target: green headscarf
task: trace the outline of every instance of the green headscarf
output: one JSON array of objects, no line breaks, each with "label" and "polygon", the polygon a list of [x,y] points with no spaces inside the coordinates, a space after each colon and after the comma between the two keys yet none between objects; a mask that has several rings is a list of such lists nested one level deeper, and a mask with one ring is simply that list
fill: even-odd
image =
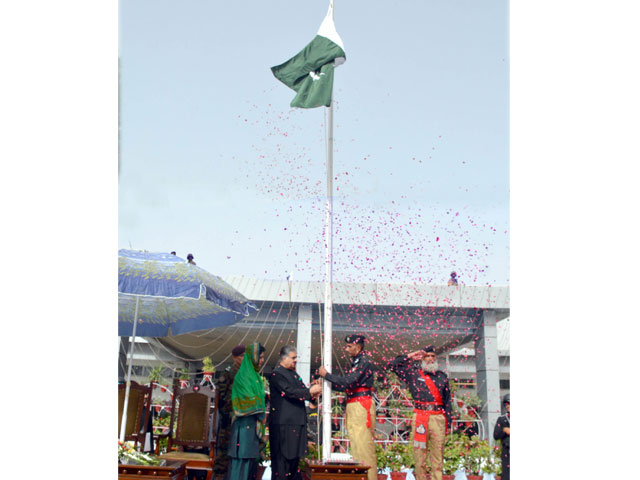
[{"label": "green headscarf", "polygon": [[246,348],[242,363],[234,379],[232,387],[232,404],[234,412],[236,416],[246,416],[265,412],[265,395],[263,379],[258,373],[259,367],[259,355],[266,350],[261,344],[254,342]]}]

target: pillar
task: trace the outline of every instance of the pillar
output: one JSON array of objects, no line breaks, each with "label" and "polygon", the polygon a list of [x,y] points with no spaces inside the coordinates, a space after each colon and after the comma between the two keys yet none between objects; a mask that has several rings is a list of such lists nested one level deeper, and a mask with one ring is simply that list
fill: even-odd
[{"label": "pillar", "polygon": [[491,310],[483,310],[482,324],[477,332],[474,344],[477,379],[477,391],[483,405],[480,413],[484,426],[485,435],[493,445],[492,432],[497,419],[501,413],[498,352],[497,340],[496,313]]},{"label": "pillar", "polygon": [[297,341],[296,347],[298,356],[297,371],[306,385],[310,384],[311,362],[312,330],[312,310],[311,305],[305,304],[301,304],[298,310]]}]

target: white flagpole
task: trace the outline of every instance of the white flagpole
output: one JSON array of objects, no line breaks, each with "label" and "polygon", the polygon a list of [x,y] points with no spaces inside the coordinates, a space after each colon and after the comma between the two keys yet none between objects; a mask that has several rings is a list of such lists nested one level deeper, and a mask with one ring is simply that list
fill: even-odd
[{"label": "white flagpole", "polygon": [[125,396],[120,431],[120,441],[124,443],[128,406],[131,382],[132,360],[136,334],[139,300],[139,296],[136,296],[136,303],[133,324],[133,328],[128,359],[128,369],[126,381]]},{"label": "white flagpole", "polygon": [[[332,212],[333,200],[332,189],[333,167],[333,98],[328,111],[327,169],[327,191],[325,240],[326,254],[325,304],[324,309],[324,367],[330,372],[332,368],[332,248]],[[323,385],[322,400],[323,430],[323,461],[330,460],[331,436],[331,398],[332,390],[330,382],[324,381]]]},{"label": "white flagpole", "polygon": [[[333,93],[332,91],[332,100],[328,109],[327,161],[327,189],[325,241],[326,257],[325,293],[324,318],[324,343],[323,347],[324,353],[324,366],[328,371],[332,371],[332,266],[333,262],[332,255],[332,235],[333,231],[332,224],[333,189]],[[323,437],[322,459],[325,463],[332,457],[330,452],[332,443],[331,426],[331,400],[332,390],[330,382],[323,381],[322,402]],[[332,18],[334,13],[333,6],[334,0],[330,0],[330,7]]]}]

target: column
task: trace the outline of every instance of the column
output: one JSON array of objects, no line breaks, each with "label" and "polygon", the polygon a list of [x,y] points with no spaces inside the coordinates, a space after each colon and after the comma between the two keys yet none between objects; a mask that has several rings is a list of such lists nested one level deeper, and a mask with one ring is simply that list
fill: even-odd
[{"label": "column", "polygon": [[483,310],[483,323],[477,332],[474,344],[477,379],[477,392],[482,401],[482,408],[480,413],[484,426],[485,437],[493,444],[493,438],[492,434],[495,423],[501,412],[499,380],[499,368],[497,342],[496,313],[491,310]]},{"label": "column", "polygon": [[312,310],[311,305],[305,304],[301,304],[298,310],[297,341],[296,347],[298,355],[297,372],[301,377],[306,385],[310,384],[311,361],[312,331]]}]

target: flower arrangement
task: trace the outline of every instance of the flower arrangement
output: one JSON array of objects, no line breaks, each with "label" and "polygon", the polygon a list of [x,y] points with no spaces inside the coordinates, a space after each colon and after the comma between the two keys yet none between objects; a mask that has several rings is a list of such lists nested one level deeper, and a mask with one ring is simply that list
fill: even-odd
[{"label": "flower arrangement", "polygon": [[145,465],[160,466],[164,465],[166,461],[141,452],[136,451],[131,443],[132,442],[124,442],[118,441],[118,459],[119,463],[133,465]]}]

